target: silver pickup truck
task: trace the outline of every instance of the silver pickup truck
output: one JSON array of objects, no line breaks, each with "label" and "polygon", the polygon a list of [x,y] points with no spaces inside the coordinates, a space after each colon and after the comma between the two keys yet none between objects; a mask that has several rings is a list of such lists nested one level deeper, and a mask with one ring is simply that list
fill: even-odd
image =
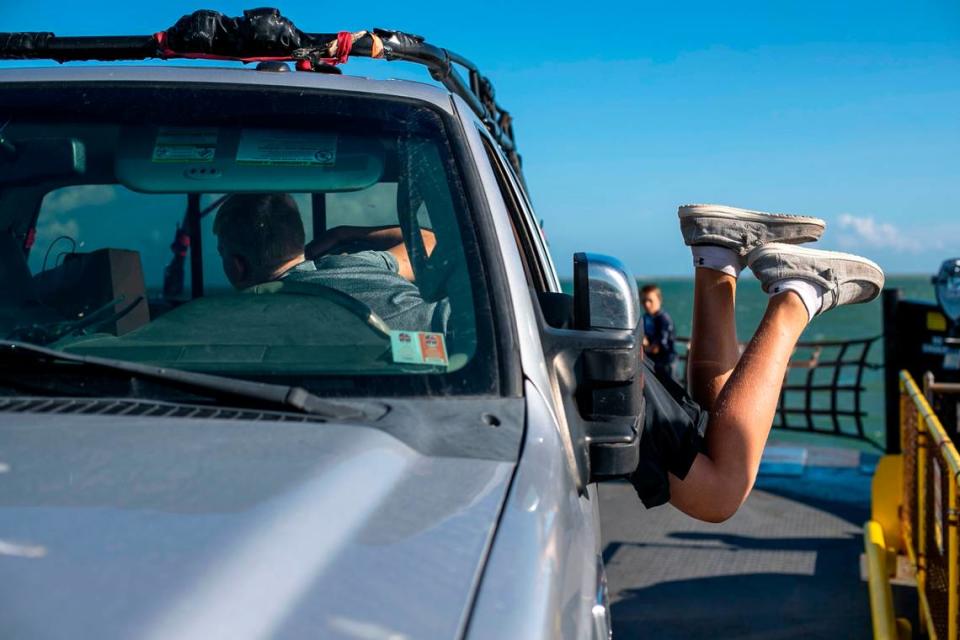
[{"label": "silver pickup truck", "polygon": [[[412,35],[391,31],[303,34],[276,11],[256,10],[236,19],[201,11],[152,36],[73,38],[33,33],[0,33],[0,58],[74,60],[217,58],[221,66],[95,65],[0,69],[0,638],[92,638],[597,639],[610,637],[595,483],[635,470],[643,411],[639,314],[634,280],[617,260],[588,253],[574,256],[572,293],[564,293],[525,188],[509,116],[495,102],[490,82],[468,61]],[[337,73],[350,55],[424,64],[440,85],[366,79]]]}]

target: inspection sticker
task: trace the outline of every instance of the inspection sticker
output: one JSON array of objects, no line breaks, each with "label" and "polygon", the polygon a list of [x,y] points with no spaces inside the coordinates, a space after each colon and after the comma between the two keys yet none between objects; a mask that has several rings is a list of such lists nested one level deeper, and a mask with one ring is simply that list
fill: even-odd
[{"label": "inspection sticker", "polygon": [[213,162],[217,143],[217,128],[189,128],[163,127],[158,130],[152,156],[152,162],[159,163],[184,163]]},{"label": "inspection sticker", "polygon": [[399,363],[421,364],[447,366],[448,360],[443,333],[404,331],[391,331],[390,336],[393,361]]},{"label": "inspection sticker", "polygon": [[241,134],[236,157],[237,164],[272,165],[303,166],[332,166],[336,160],[337,136],[330,133],[282,130],[244,129]]}]

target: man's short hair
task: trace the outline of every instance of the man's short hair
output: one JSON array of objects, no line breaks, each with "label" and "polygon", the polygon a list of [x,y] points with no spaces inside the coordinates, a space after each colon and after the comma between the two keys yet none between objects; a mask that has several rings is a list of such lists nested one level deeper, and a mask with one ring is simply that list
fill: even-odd
[{"label": "man's short hair", "polygon": [[298,206],[293,198],[287,193],[263,193],[259,194],[236,194],[231,196],[221,205],[215,219],[213,231],[230,250],[243,256],[253,269],[270,268],[294,258],[303,253],[305,242],[305,233]]},{"label": "man's short hair", "polygon": [[653,284],[646,284],[641,287],[640,291],[641,297],[650,294],[655,294],[661,301],[663,297],[661,290],[657,285]]}]

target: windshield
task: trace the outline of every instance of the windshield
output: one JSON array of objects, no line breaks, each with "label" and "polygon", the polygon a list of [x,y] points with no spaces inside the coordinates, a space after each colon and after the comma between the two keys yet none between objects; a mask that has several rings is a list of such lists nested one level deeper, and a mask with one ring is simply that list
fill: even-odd
[{"label": "windshield", "polygon": [[197,86],[74,86],[1,87],[0,230],[0,339],[23,341],[67,352],[261,381],[293,382],[314,390],[366,395],[489,391],[496,388],[496,366],[486,290],[457,162],[448,143],[445,117],[430,107],[399,100],[259,88],[237,89]]}]

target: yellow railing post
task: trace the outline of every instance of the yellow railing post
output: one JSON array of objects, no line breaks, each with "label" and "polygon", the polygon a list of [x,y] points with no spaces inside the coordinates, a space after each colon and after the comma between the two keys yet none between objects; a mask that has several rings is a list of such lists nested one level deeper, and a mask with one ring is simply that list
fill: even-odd
[{"label": "yellow railing post", "polygon": [[953,481],[949,483],[949,491],[947,527],[948,563],[948,640],[958,640],[958,627],[960,612],[960,581],[958,581],[958,573],[960,569],[958,565],[958,480],[960,476],[955,471],[951,476]]},{"label": "yellow railing post", "polygon": [[[916,557],[916,578],[918,591],[921,593],[919,618],[923,620],[927,618],[927,613],[924,606],[926,602],[926,556],[927,552],[926,543],[927,527],[926,480],[928,448],[927,428],[925,417],[919,410],[915,403],[916,398],[910,397],[910,401],[912,405],[911,410],[916,413],[916,497],[917,529],[915,533]],[[915,384],[911,392],[917,392]]]},{"label": "yellow railing post", "polygon": [[[868,575],[868,585],[874,640],[897,640],[910,637],[908,623],[904,620],[897,620],[895,617],[887,564],[888,551],[881,524],[871,519],[864,526],[864,544]],[[905,633],[900,632],[906,623]]]},{"label": "yellow railing post", "polygon": [[908,379],[901,373],[900,382],[900,441],[904,468],[901,516],[901,537],[909,557],[915,568],[918,564],[917,554],[918,550],[916,541],[918,533],[916,526],[918,489],[917,484],[917,465],[918,455],[917,447],[916,420],[910,420],[916,413],[916,409],[908,393]]},{"label": "yellow railing post", "polygon": [[[921,599],[921,605],[927,604],[926,598],[927,590],[926,559],[927,546],[926,542],[927,526],[925,519],[927,515],[926,502],[924,492],[926,479],[925,474],[926,470],[925,447],[918,445],[918,492],[920,496],[917,504],[918,520],[917,569],[916,573],[918,589],[925,597]],[[923,618],[927,618],[930,613],[924,610],[920,612]]]},{"label": "yellow railing post", "polygon": [[[935,640],[960,640],[960,521],[960,454],[928,402],[927,394],[921,391],[910,375],[904,371],[901,375],[901,436],[905,458],[904,470],[910,468],[911,457],[915,452],[914,473],[904,475],[904,501],[916,499],[916,506],[905,505],[905,523],[909,523],[911,508],[915,512],[916,532],[904,527],[905,537],[912,538],[916,553],[912,560],[916,570],[921,626]],[[929,379],[924,381],[928,391],[934,389]],[[911,480],[916,480],[916,487],[908,486]],[[928,534],[933,542],[927,543]]]}]

